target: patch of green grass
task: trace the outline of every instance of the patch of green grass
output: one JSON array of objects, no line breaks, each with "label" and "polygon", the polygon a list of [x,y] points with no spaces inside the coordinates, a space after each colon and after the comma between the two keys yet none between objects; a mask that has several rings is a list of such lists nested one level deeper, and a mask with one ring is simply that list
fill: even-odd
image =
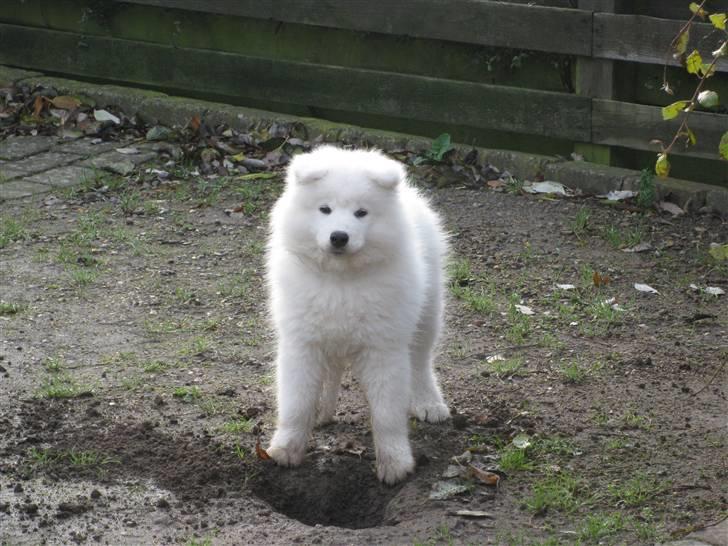
[{"label": "patch of green grass", "polygon": [[499,450],[499,457],[498,464],[503,471],[514,471],[533,470],[535,466],[534,462],[529,458],[527,449],[518,448],[510,444]]},{"label": "patch of green grass", "polygon": [[567,438],[559,436],[541,437],[535,440],[530,450],[534,457],[541,460],[547,460],[557,458],[570,458],[579,453],[579,450],[573,442]]},{"label": "patch of green grass", "polygon": [[605,229],[602,236],[613,248],[617,249],[634,247],[640,243],[645,239],[646,235],[645,231],[643,227],[639,227],[627,229],[618,227],[613,225],[611,225]]},{"label": "patch of green grass", "polygon": [[142,202],[142,198],[141,193],[135,190],[133,191],[127,191],[119,195],[119,206],[122,212],[126,215],[130,215],[134,213],[137,209],[141,207]]},{"label": "patch of green grass", "polygon": [[478,313],[490,315],[496,310],[496,305],[492,296],[483,288],[476,288],[469,286],[462,287],[457,285],[451,285],[451,291],[454,296],[461,300],[472,310]]},{"label": "patch of green grass", "polygon": [[35,447],[28,450],[28,458],[33,466],[44,466],[50,464],[58,459],[58,453],[51,449],[40,449]]},{"label": "patch of green grass", "polygon": [[115,353],[102,356],[100,363],[103,365],[120,365],[118,364],[130,365],[135,364],[137,360],[137,353],[133,351],[120,351]]},{"label": "patch of green grass", "polygon": [[187,345],[180,350],[180,355],[185,356],[197,356],[206,352],[211,349],[211,343],[206,337],[202,336],[197,336],[190,341]]},{"label": "patch of green grass", "polygon": [[224,415],[229,414],[234,412],[236,408],[234,402],[228,399],[222,400],[211,398],[205,398],[205,399],[198,401],[198,406],[207,416]]},{"label": "patch of green grass", "polygon": [[620,484],[610,484],[608,488],[609,493],[612,498],[619,506],[634,507],[642,506],[647,501],[665,489],[665,486],[653,478],[644,473],[639,472],[630,479]]},{"label": "patch of green grass", "polygon": [[562,363],[558,369],[563,381],[567,383],[578,384],[582,383],[589,377],[602,368],[602,364],[599,362],[595,362],[590,365],[583,364],[579,359],[572,360]]},{"label": "patch of green grass", "polygon": [[607,441],[606,445],[607,449],[612,450],[619,450],[628,447],[629,443],[626,437],[615,437],[617,438],[612,438]]},{"label": "patch of green grass", "polygon": [[566,512],[571,512],[577,508],[579,504],[579,493],[580,485],[578,481],[566,471],[562,471],[542,478],[533,484],[533,495],[525,503],[528,509],[538,514],[542,514],[551,509]]},{"label": "patch of green grass", "polygon": [[531,321],[529,316],[520,312],[516,306],[520,303],[520,296],[515,293],[509,296],[508,318],[509,326],[505,335],[506,339],[511,342],[519,345],[524,343],[529,336],[531,331]]},{"label": "patch of green grass", "polygon": [[463,287],[468,285],[473,276],[470,263],[467,257],[452,261],[448,265],[448,273],[451,284]]},{"label": "patch of green grass", "polygon": [[168,363],[158,360],[150,360],[144,362],[141,364],[142,370],[146,373],[158,373],[164,371],[170,367]]},{"label": "patch of green grass", "polygon": [[599,513],[588,515],[579,529],[578,534],[579,539],[589,544],[600,544],[602,539],[616,534],[625,529],[625,518],[621,513],[615,512],[616,513],[606,514]]},{"label": "patch of green grass", "polygon": [[185,386],[181,387],[176,387],[173,391],[173,397],[178,398],[182,401],[186,403],[190,403],[200,398],[202,394],[199,388],[195,386]]},{"label": "patch of green grass", "polygon": [[98,276],[98,272],[94,270],[85,269],[77,267],[72,267],[68,272],[69,279],[73,286],[77,288],[84,288],[94,282]]},{"label": "patch of green grass", "polygon": [[144,322],[144,328],[147,333],[154,334],[165,334],[179,332],[187,332],[190,328],[190,324],[180,320],[160,320],[146,319]]},{"label": "patch of green grass", "polygon": [[183,305],[187,305],[195,301],[196,297],[194,291],[184,287],[177,287],[174,293],[174,297],[178,304]]},{"label": "patch of green grass", "polygon": [[21,222],[15,219],[6,217],[0,219],[0,248],[4,248],[13,242],[26,238],[28,235],[25,225]]},{"label": "patch of green grass", "polygon": [[72,398],[93,392],[89,386],[79,384],[73,378],[68,375],[61,375],[55,374],[47,378],[37,392],[37,396],[45,398],[57,399]]},{"label": "patch of green grass", "polygon": [[581,240],[586,233],[588,227],[591,214],[591,210],[586,207],[580,208],[571,224],[571,229],[574,234],[577,238]]},{"label": "patch of green grass", "polygon": [[94,450],[82,451],[77,451],[72,449],[65,453],[65,456],[72,465],[80,467],[97,467],[119,462],[118,459],[109,456]]},{"label": "patch of green grass", "polygon": [[255,423],[250,419],[241,418],[239,419],[231,420],[224,423],[221,428],[224,432],[233,434],[240,433],[249,433],[252,429]]},{"label": "patch of green grass", "polygon": [[273,384],[275,380],[274,374],[270,373],[269,374],[265,374],[259,377],[258,379],[258,383],[263,386],[269,386]]},{"label": "patch of green grass", "polygon": [[23,311],[27,308],[27,304],[16,303],[12,303],[0,301],[0,316],[10,316],[15,315]]},{"label": "patch of green grass", "polygon": [[128,377],[124,377],[121,382],[121,386],[125,389],[131,391],[135,391],[146,382],[145,378],[141,376],[130,376]]},{"label": "patch of green grass", "polygon": [[216,291],[224,298],[242,298],[250,295],[254,287],[253,283],[254,277],[254,272],[251,270],[245,269],[240,273],[232,276],[219,283]]},{"label": "patch of green grass", "polygon": [[609,415],[604,409],[599,407],[594,407],[596,408],[592,408],[592,412],[590,418],[593,423],[598,426],[604,426],[608,424],[609,420]]},{"label": "patch of green grass", "polygon": [[60,372],[63,368],[65,364],[64,359],[60,356],[55,356],[47,357],[44,362],[44,367],[48,372],[55,373]]},{"label": "patch of green grass", "polygon": [[520,357],[512,357],[501,360],[495,360],[486,364],[489,372],[495,375],[499,378],[507,378],[515,376],[524,376],[528,373],[524,369],[524,359]]},{"label": "patch of green grass", "polygon": [[647,416],[638,414],[633,408],[630,408],[621,416],[622,428],[629,429],[651,430],[652,426],[651,419]]}]

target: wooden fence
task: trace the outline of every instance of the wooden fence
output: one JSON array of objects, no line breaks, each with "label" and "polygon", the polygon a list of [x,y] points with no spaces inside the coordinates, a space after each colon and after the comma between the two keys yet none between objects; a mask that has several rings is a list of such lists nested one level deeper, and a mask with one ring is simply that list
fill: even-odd
[{"label": "wooden fence", "polygon": [[[0,15],[0,63],[80,78],[125,83],[271,109],[434,136],[448,130],[459,142],[567,155],[574,151],[593,161],[638,168],[652,165],[657,149],[652,139],[670,140],[680,121],[663,122],[660,106],[691,95],[696,81],[678,67],[668,71],[678,97],[661,94],[662,63],[677,64],[666,52],[671,41],[689,15],[686,0],[557,0],[531,1],[447,0],[5,0]],[[691,127],[698,136],[697,146],[676,150],[673,175],[728,186],[728,162],[718,160],[718,141],[728,127],[728,109],[697,113],[691,117]],[[714,50],[719,37],[710,24],[698,23],[692,28],[690,45],[705,53]],[[723,59],[709,86],[728,98],[728,59]],[[727,0],[713,0],[707,7],[728,9]]]}]

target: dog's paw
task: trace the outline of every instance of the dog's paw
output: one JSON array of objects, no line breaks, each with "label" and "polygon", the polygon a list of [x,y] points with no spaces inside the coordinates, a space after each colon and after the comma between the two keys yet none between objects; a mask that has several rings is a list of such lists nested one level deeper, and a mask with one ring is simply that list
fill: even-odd
[{"label": "dog's paw", "polygon": [[266,450],[267,454],[279,465],[284,466],[298,466],[303,460],[305,453],[305,449],[291,449],[290,447],[286,447],[275,445],[271,445]]},{"label": "dog's paw", "polygon": [[393,485],[405,479],[407,475],[414,471],[415,462],[411,454],[408,455],[400,458],[391,458],[385,457],[377,460],[377,475],[380,481],[388,485]]},{"label": "dog's paw", "polygon": [[450,412],[448,406],[443,402],[435,402],[431,403],[423,403],[411,404],[410,413],[419,420],[434,423],[438,423],[447,420],[450,416]]},{"label": "dog's paw", "polygon": [[317,426],[325,426],[331,424],[335,422],[334,413],[328,414],[319,413],[317,416],[317,420],[316,422]]}]

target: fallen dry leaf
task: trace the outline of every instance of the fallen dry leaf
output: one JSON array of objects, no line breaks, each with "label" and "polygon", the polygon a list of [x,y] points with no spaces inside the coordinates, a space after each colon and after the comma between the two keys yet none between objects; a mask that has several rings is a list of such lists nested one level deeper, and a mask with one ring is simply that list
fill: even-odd
[{"label": "fallen dry leaf", "polygon": [[34,102],[33,117],[39,117],[46,103],[46,99],[42,96],[38,95],[35,99]]},{"label": "fallen dry leaf", "polygon": [[201,125],[201,121],[199,116],[198,115],[194,115],[190,121],[189,126],[194,132],[198,131]]},{"label": "fallen dry leaf", "polygon": [[262,460],[270,460],[271,456],[267,453],[265,449],[261,447],[260,441],[259,437],[256,442],[255,451],[258,458]]},{"label": "fallen dry leaf", "polygon": [[610,283],[610,279],[609,276],[603,275],[596,271],[594,271],[593,276],[593,284],[597,287],[604,286]]},{"label": "fallen dry leaf", "polygon": [[68,110],[72,110],[77,108],[81,106],[81,101],[75,97],[64,95],[54,97],[51,101],[54,107],[61,109]]},{"label": "fallen dry leaf", "polygon": [[468,465],[468,474],[473,477],[477,479],[486,485],[493,486],[498,486],[500,479],[501,479],[499,475],[489,471],[481,469],[471,464],[472,465]]}]

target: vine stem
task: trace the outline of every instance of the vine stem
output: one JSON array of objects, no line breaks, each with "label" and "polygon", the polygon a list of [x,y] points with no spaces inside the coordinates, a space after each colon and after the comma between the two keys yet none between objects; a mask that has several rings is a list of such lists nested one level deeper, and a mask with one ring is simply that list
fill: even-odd
[{"label": "vine stem", "polygon": [[674,47],[684,32],[688,31],[692,24],[707,2],[707,0],[702,0],[697,9],[673,39],[666,54],[663,70],[663,88],[668,88],[667,79],[667,72],[670,55]]},{"label": "vine stem", "polygon": [[695,106],[697,98],[703,87],[717,63],[719,56],[715,56],[702,77],[691,98],[687,107],[684,109],[685,115],[679,128],[670,144],[662,153],[669,154],[672,149],[684,131],[687,127],[687,121]]}]

